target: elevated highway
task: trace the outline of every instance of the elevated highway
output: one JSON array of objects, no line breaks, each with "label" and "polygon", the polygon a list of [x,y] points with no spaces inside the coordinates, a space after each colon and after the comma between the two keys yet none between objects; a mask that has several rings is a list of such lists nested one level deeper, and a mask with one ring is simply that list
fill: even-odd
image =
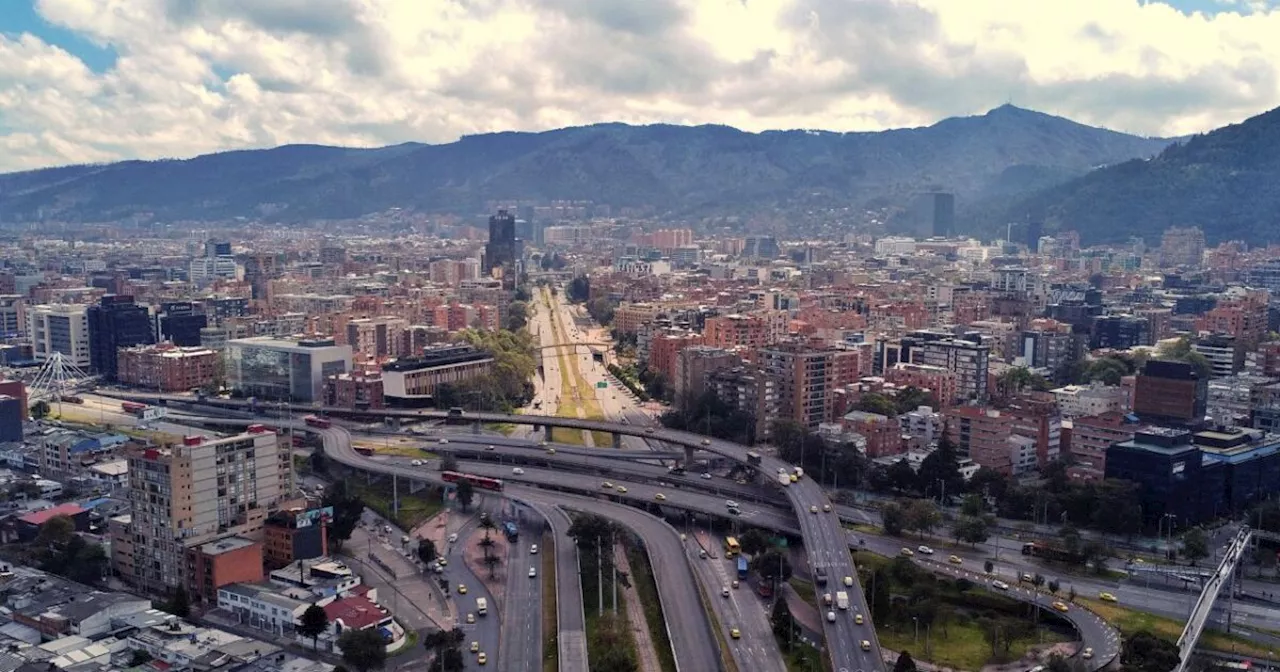
[{"label": "elevated highway", "polygon": [[[502,423],[531,425],[537,428],[556,427],[612,433],[617,445],[621,436],[637,436],[682,446],[690,457],[697,449],[723,456],[760,472],[767,478],[793,471],[793,466],[773,457],[748,458],[750,448],[741,445],[684,431],[594,420],[536,415],[476,412],[451,417],[447,411],[394,410],[358,411],[293,404],[280,404],[291,410],[354,418],[438,419],[476,423]],[[838,518],[832,515],[809,516],[809,511],[831,506],[831,502],[819,485],[809,478],[803,478],[786,488],[786,496],[797,516],[811,570],[822,568],[832,577],[856,576],[845,533]],[[855,581],[849,590],[851,609],[833,622],[823,619],[825,647],[833,672],[884,670],[883,655],[872,625],[856,626],[851,613],[870,614],[859,582]],[[242,408],[249,405],[249,401],[214,398],[194,399],[190,396],[101,391],[103,395],[149,403],[194,403],[219,407]]]},{"label": "elevated highway", "polygon": [[[531,505],[550,520],[556,520],[555,506],[563,505],[599,513],[630,527],[631,517],[618,510],[647,515],[600,499],[596,481],[566,481],[562,476],[534,470],[519,477],[536,488],[509,485],[505,494]],[[272,424],[286,424],[321,436],[327,456],[349,468],[377,473],[394,475],[412,481],[443,484],[437,473],[420,468],[408,467],[359,455],[350,447],[350,434],[341,428],[317,429],[296,421],[282,422],[273,418]],[[1120,653],[1118,633],[1093,612],[1074,606],[1065,614],[1051,613],[1070,622],[1080,634],[1083,644],[1094,649],[1094,657],[1083,664],[1090,671],[1102,669]],[[714,495],[666,489],[667,499],[661,507],[681,508],[711,515],[727,516],[722,501]],[[744,522],[785,533],[800,534],[794,515],[769,506],[756,511],[745,511]],[[668,603],[681,605],[674,610],[690,614],[695,607],[690,600],[690,595],[663,589],[663,584],[686,585],[671,578],[672,568],[666,567],[659,572],[657,561],[653,560],[665,611]],[[652,483],[627,482],[628,493],[614,493],[611,499],[645,506],[657,505],[654,496],[660,487]],[[918,557],[914,561],[934,572],[966,577],[990,589],[987,577],[964,569]],[[1020,588],[1003,594],[1048,610],[1051,599],[1047,594]],[[577,638],[570,634],[567,644],[562,636],[561,651],[562,670],[575,669],[563,666],[564,661],[586,660],[585,636],[579,651],[573,643]],[[700,655],[687,648],[700,649],[704,657],[709,647],[685,640],[677,649],[678,637],[673,634],[671,641],[678,661],[695,659]],[[211,418],[192,418],[213,424],[243,426],[252,420]],[[860,547],[853,537],[842,530],[836,542],[845,549]],[[562,612],[560,630],[573,633],[574,618]],[[700,661],[712,667],[688,667],[680,665],[681,670],[720,669],[720,662]],[[559,599],[572,601],[565,585],[558,581]],[[565,526],[557,533],[557,555],[572,545],[560,544]],[[554,490],[575,490],[590,497],[556,494]],[[896,542],[886,540],[888,546],[878,551],[891,555]],[[801,517],[834,518],[829,516],[807,514]],[[581,603],[580,586],[576,589],[577,603]],[[702,630],[706,628],[705,618],[700,615]],[[864,606],[854,612],[870,613]],[[567,526],[567,519],[561,519],[561,524]],[[691,485],[703,485],[695,481]]]}]

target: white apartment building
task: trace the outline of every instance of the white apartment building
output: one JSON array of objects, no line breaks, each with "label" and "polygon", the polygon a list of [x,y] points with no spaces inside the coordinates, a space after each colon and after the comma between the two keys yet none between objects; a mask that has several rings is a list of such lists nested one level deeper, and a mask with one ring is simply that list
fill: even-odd
[{"label": "white apartment building", "polygon": [[214,256],[193,259],[189,266],[189,281],[198,285],[205,285],[221,278],[234,279],[237,275],[237,266],[233,257],[227,256]]},{"label": "white apartment building", "polygon": [[1063,417],[1071,418],[1100,415],[1107,412],[1124,412],[1124,399],[1123,390],[1118,386],[1109,386],[1095,382],[1087,386],[1077,385],[1069,385],[1052,390],[1059,411]]},{"label": "white apartment building", "polygon": [[80,304],[53,304],[33,306],[27,309],[28,332],[32,341],[33,355],[36,361],[43,362],[49,360],[55,352],[62,354],[65,360],[85,370],[90,368],[90,348],[87,312],[88,306]]}]

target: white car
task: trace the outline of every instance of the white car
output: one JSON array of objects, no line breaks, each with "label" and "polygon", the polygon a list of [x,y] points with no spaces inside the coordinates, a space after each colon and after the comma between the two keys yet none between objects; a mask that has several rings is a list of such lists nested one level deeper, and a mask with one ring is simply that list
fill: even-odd
[{"label": "white car", "polygon": [[537,575],[536,567],[530,567],[528,575],[531,578],[535,578]]},{"label": "white car", "polygon": [[726,500],[725,504],[727,508],[739,508],[739,504],[732,500]]},{"label": "white car", "polygon": [[712,475],[709,473],[705,472],[701,474],[701,478],[705,480],[708,480],[712,479]]},{"label": "white car", "polygon": [[522,475],[524,474],[524,470],[520,467],[514,467],[512,470],[513,475]]},{"label": "white car", "polygon": [[830,610],[826,612],[826,617],[828,622],[835,622],[836,616],[834,611]]},{"label": "white car", "polygon": [[994,580],[991,584],[993,588],[1000,590],[1008,590],[1010,585],[1000,580]]},{"label": "white car", "polygon": [[920,554],[930,555],[934,554],[934,550],[926,545],[921,545],[917,547],[917,552],[922,553]]},{"label": "white car", "polygon": [[441,437],[438,442],[440,444],[448,444],[449,442],[448,438]]},{"label": "white car", "polygon": [[458,538],[458,534],[456,533],[451,533],[447,538],[449,543],[453,543],[457,542]]},{"label": "white car", "polygon": [[535,556],[538,552],[538,546],[537,544],[533,544],[530,548],[530,554]]}]

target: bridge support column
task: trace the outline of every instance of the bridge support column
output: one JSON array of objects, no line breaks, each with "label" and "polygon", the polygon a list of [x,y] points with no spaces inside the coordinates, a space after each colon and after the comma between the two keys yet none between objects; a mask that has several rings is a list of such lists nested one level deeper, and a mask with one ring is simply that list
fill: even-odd
[{"label": "bridge support column", "polygon": [[622,449],[622,435],[615,432],[612,436],[614,449]]},{"label": "bridge support column", "polygon": [[409,481],[409,494],[414,494],[422,490],[427,487],[426,483],[422,481]]},{"label": "bridge support column", "polygon": [[687,467],[693,463],[693,459],[694,449],[692,446],[684,446],[684,461],[682,466]]},{"label": "bridge support column", "polygon": [[478,421],[474,421],[472,424],[472,432],[475,436],[481,434],[481,423]]}]

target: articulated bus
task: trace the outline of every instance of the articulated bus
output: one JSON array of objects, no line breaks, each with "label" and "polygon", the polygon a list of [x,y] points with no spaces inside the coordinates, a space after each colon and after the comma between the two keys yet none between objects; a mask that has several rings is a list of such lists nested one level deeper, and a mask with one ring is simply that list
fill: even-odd
[{"label": "articulated bus", "polygon": [[725,542],[725,558],[731,558],[740,553],[740,545],[737,539],[733,537],[726,537]]}]

